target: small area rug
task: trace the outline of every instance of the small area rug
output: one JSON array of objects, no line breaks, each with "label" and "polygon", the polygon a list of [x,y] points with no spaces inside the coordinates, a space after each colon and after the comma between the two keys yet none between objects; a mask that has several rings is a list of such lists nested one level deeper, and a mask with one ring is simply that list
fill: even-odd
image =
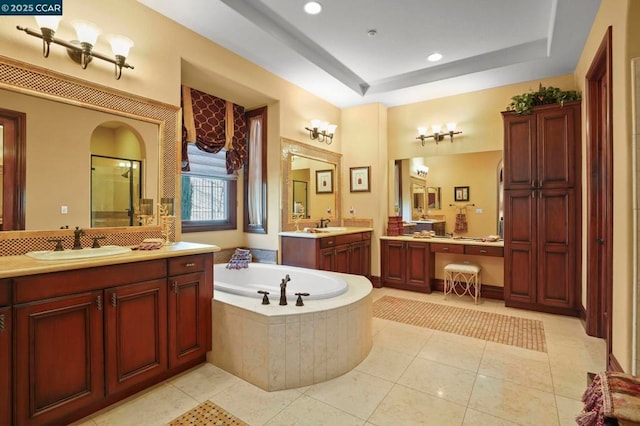
[{"label": "small area rug", "polygon": [[170,426],[246,426],[246,423],[237,418],[212,402],[210,401],[206,401],[183,414],[169,423]]},{"label": "small area rug", "polygon": [[373,303],[373,312],[375,317],[437,330],[452,333],[543,352],[547,352],[544,330],[542,321],[468,309],[390,296],[384,296]]}]

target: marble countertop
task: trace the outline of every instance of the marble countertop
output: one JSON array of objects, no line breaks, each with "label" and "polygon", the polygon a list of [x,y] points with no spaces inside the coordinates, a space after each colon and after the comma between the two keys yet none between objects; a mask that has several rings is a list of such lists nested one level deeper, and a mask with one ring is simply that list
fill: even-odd
[{"label": "marble countertop", "polygon": [[443,223],[447,221],[440,219],[421,219],[419,220],[413,220],[409,223]]},{"label": "marble countertop", "polygon": [[134,250],[127,253],[109,256],[80,259],[64,260],[37,260],[25,255],[0,257],[0,278],[7,278],[44,273],[70,270],[143,261],[188,255],[193,254],[209,253],[220,251],[219,246],[185,242],[179,242],[156,250]]},{"label": "marble countertop", "polygon": [[312,228],[317,229],[321,232],[313,233],[314,232],[295,231],[290,231],[280,232],[279,235],[282,236],[302,238],[322,238],[340,235],[350,234],[362,232],[373,231],[373,228],[363,227],[343,227],[345,230],[327,232],[320,228]]},{"label": "marble countertop", "polygon": [[403,236],[381,236],[380,239],[387,240],[410,241],[419,241],[431,243],[440,243],[468,245],[493,246],[494,247],[504,247],[504,241],[502,240],[493,242],[487,241],[483,241],[479,238],[471,238],[465,237],[460,239],[456,239],[448,237],[432,237],[428,238],[418,237],[414,237],[410,235]]}]

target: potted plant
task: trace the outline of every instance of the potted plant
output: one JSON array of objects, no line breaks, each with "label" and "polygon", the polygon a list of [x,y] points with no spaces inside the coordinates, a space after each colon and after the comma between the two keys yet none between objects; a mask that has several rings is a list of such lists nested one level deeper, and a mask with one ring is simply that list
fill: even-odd
[{"label": "potted plant", "polygon": [[562,105],[565,102],[579,100],[581,99],[581,93],[574,90],[564,91],[552,86],[544,87],[540,84],[539,89],[534,92],[529,92],[514,96],[511,99],[511,103],[506,107],[507,111],[513,111],[518,114],[530,114],[533,107],[541,105],[554,104],[558,103]]}]

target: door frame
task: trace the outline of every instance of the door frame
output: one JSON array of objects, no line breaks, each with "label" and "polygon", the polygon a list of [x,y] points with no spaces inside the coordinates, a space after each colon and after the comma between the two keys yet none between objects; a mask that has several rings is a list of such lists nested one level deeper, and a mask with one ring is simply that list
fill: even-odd
[{"label": "door frame", "polygon": [[3,158],[3,175],[1,196],[3,200],[2,222],[0,230],[25,230],[25,203],[26,181],[26,114],[21,112],[13,111],[0,108],[0,123],[3,127],[3,146],[1,154]]},{"label": "door frame", "polygon": [[612,38],[612,27],[609,26],[597,51],[585,78],[587,97],[586,101],[587,183],[587,286],[586,329],[588,335],[605,338],[607,342],[607,366],[611,365],[612,344],[611,340],[612,326],[611,316],[613,276],[612,278],[613,236],[613,140],[612,115],[613,111]]}]

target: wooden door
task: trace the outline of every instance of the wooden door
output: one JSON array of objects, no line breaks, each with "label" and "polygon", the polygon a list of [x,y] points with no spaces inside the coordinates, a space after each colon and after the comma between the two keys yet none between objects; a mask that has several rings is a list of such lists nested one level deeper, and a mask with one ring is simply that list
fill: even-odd
[{"label": "wooden door", "polygon": [[204,295],[206,291],[205,274],[200,272],[170,277],[169,281],[168,297],[169,357],[169,367],[173,368],[205,356],[207,351],[207,333],[206,320],[207,304],[211,300]]},{"label": "wooden door", "polygon": [[505,190],[516,189],[532,189],[536,181],[537,160],[536,155],[536,129],[534,116],[531,114],[525,114],[521,115],[510,112],[503,113],[504,125],[504,168],[505,172],[504,186]]},{"label": "wooden door", "polygon": [[505,211],[504,277],[505,305],[510,306],[516,306],[523,303],[530,304],[536,301],[537,224],[536,191],[528,190],[509,190],[504,192],[505,202]]},{"label": "wooden door", "polygon": [[559,188],[574,188],[576,184],[576,160],[580,158],[579,145],[575,142],[580,139],[580,102],[557,106],[542,107],[534,113],[536,118],[537,154],[537,162],[536,180],[533,187],[546,189]]},{"label": "wooden door", "polygon": [[10,307],[0,308],[0,389],[2,389],[2,397],[0,397],[0,425],[10,425],[12,413],[12,359],[11,355],[12,351],[12,311]]},{"label": "wooden door", "polygon": [[107,393],[111,394],[120,391],[161,374],[167,370],[167,302],[166,279],[155,280],[105,289],[106,356]]},{"label": "wooden door", "polygon": [[382,279],[384,285],[394,286],[400,287],[404,286],[406,274],[406,261],[405,244],[403,241],[387,240],[381,240],[381,257]]},{"label": "wooden door", "polygon": [[87,293],[16,306],[15,348],[16,364],[14,380],[16,390],[14,419],[16,424],[46,424],[55,423],[104,397],[104,353],[103,332],[102,291]]},{"label": "wooden door", "polygon": [[408,289],[422,292],[431,293],[430,272],[430,245],[427,243],[406,242],[406,282]]},{"label": "wooden door", "polygon": [[539,190],[537,200],[538,230],[537,275],[537,302],[546,306],[566,309],[565,314],[578,314],[575,310],[576,289],[579,284],[577,280],[575,242],[576,238],[575,219],[575,190],[556,189],[554,190]]}]

